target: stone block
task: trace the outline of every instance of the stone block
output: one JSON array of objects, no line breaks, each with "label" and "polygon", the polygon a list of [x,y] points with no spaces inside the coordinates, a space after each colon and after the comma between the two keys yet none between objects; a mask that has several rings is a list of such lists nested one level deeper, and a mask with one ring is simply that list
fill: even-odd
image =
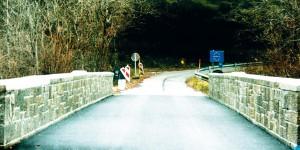
[{"label": "stone block", "polygon": [[71,108],[69,106],[65,106],[64,109],[64,113],[70,112]]},{"label": "stone block", "polygon": [[263,118],[263,125],[266,127],[270,126],[269,125],[269,119],[267,115],[264,115]]},{"label": "stone block", "polygon": [[287,128],[282,126],[280,126],[279,129],[279,134],[281,137],[286,139],[287,137]]},{"label": "stone block", "polygon": [[50,100],[50,93],[48,92],[44,93],[43,93],[42,97],[43,95],[43,101],[46,102],[49,98]]},{"label": "stone block", "polygon": [[257,123],[260,123],[261,121],[261,115],[259,113],[255,113],[255,119]]},{"label": "stone block", "polygon": [[61,83],[57,85],[57,94],[59,95],[63,95],[64,93],[64,86],[63,85],[65,84]]},{"label": "stone block", "polygon": [[299,94],[295,92],[287,92],[284,96],[284,104],[285,108],[289,109],[287,110],[292,110],[297,112],[300,108],[298,108],[299,104],[298,106],[299,101],[298,103],[298,98]]},{"label": "stone block", "polygon": [[292,142],[295,143],[299,142],[298,141],[298,136],[299,138],[298,131],[299,126],[294,124],[288,123],[287,132],[287,139]]},{"label": "stone block", "polygon": [[29,94],[31,94],[27,91],[29,90],[23,89],[15,91],[15,95],[16,103],[17,106],[23,106],[24,104],[24,97],[28,95]]},{"label": "stone block", "polygon": [[254,84],[253,87],[253,91],[255,95],[261,95],[262,91],[261,93],[261,86],[256,84]]},{"label": "stone block", "polygon": [[253,108],[249,108],[249,115],[251,118],[255,118],[255,109]]},{"label": "stone block", "polygon": [[3,94],[1,95],[0,93],[0,104],[4,105],[5,103],[5,94]]},{"label": "stone block", "polygon": [[0,85],[0,95],[7,93],[6,92],[6,87],[4,85]]},{"label": "stone block", "polygon": [[272,100],[272,110],[276,112],[277,113],[279,113],[280,108],[279,105],[279,101],[275,100]]},{"label": "stone block", "polygon": [[42,113],[42,118],[41,116],[42,121],[41,119],[42,123],[42,124],[46,124],[46,123],[50,122],[50,115],[49,111],[46,111]]},{"label": "stone block", "polygon": [[264,109],[264,110],[269,111],[270,109],[270,107],[269,102],[265,101],[263,101],[262,106]]},{"label": "stone block", "polygon": [[9,123],[13,122],[14,112],[14,106],[15,102],[14,95],[10,94],[9,94],[5,96],[5,101],[4,108],[5,106],[4,110],[5,108],[4,115],[4,122],[5,124],[9,124]]},{"label": "stone block", "polygon": [[40,105],[39,104],[37,110],[38,114],[41,114],[46,111],[45,105],[43,104]]},{"label": "stone block", "polygon": [[246,108],[243,104],[240,108],[240,113],[244,114],[248,113],[246,111]]},{"label": "stone block", "polygon": [[32,95],[36,96],[41,95],[43,90],[43,88],[41,87],[35,87],[37,88],[32,88],[32,90],[34,94]]},{"label": "stone block", "polygon": [[256,107],[256,112],[260,114],[263,114],[263,107],[262,107],[258,105]]},{"label": "stone block", "polygon": [[76,90],[77,89],[80,87],[80,82],[78,81],[74,81],[73,86]]},{"label": "stone block", "polygon": [[33,117],[32,117],[28,119],[27,122],[27,132],[26,130],[27,133],[33,131],[34,129],[34,124]]},{"label": "stone block", "polygon": [[256,105],[262,106],[263,104],[263,100],[262,95],[257,95],[256,100]]},{"label": "stone block", "polygon": [[270,101],[271,98],[270,94],[271,96],[271,89],[269,88],[264,88],[263,93],[264,97],[264,101]]},{"label": "stone block", "polygon": [[60,102],[62,102],[62,96],[56,96],[53,100],[53,104],[55,105],[59,105]]},{"label": "stone block", "polygon": [[36,95],[38,96],[34,97],[35,102],[37,105],[41,105],[44,104],[44,100],[43,97],[44,99],[43,95]]},{"label": "stone block", "polygon": [[298,113],[293,111],[288,110],[287,112],[286,110],[285,116],[285,120],[291,123],[296,124],[298,123]]},{"label": "stone block", "polygon": [[49,112],[49,119],[50,121],[54,121],[56,118],[56,110],[54,109],[50,109]]},{"label": "stone block", "polygon": [[274,122],[270,121],[269,124],[269,130],[272,131],[274,130]]},{"label": "stone block", "polygon": [[0,144],[3,145],[4,144],[4,140],[5,139],[4,135],[5,137],[4,132],[4,127],[1,123],[0,128]]},{"label": "stone block", "polygon": [[14,122],[15,126],[15,130],[13,131],[14,133],[13,139],[14,137],[14,139],[20,137],[21,135],[21,120],[17,120],[19,121]]},{"label": "stone block", "polygon": [[30,103],[31,105],[34,101],[34,97],[32,96],[25,96],[24,99],[24,101],[20,107],[21,111],[28,111],[29,109]]},{"label": "stone block", "polygon": [[239,100],[236,100],[234,106],[235,109],[238,110],[239,110],[240,106]]},{"label": "stone block", "polygon": [[21,119],[20,112],[21,112],[19,107],[15,107],[14,110],[14,120],[20,120]]},{"label": "stone block", "polygon": [[32,121],[33,130],[38,129],[36,128],[40,127],[41,124],[40,117],[41,116],[37,115],[33,117],[33,123]]},{"label": "stone block", "polygon": [[29,107],[29,115],[30,117],[34,117],[37,113],[37,105],[33,103],[34,104],[30,104]]},{"label": "stone block", "polygon": [[276,133],[279,133],[279,124],[278,120],[274,119],[272,120],[273,124],[273,130],[272,131]]},{"label": "stone block", "polygon": [[4,124],[5,116],[5,105],[4,104],[0,104],[0,124]]},{"label": "stone block", "polygon": [[20,120],[24,120],[26,116],[25,115],[26,112],[24,111],[20,111]]},{"label": "stone block", "polygon": [[55,108],[55,116],[54,114],[56,120],[58,118],[62,115],[62,109],[61,108],[57,108],[56,110]]}]

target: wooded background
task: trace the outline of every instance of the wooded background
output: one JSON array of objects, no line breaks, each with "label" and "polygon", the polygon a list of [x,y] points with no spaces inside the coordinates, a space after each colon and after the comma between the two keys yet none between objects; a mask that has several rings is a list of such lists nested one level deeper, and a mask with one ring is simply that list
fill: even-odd
[{"label": "wooded background", "polygon": [[118,52],[111,49],[110,45],[116,34],[125,28],[130,23],[132,19],[136,19],[136,14],[142,14],[151,12],[149,4],[142,0],[3,0],[1,3],[0,49],[0,75],[4,78],[16,77],[33,74],[43,74],[69,72],[75,69],[84,69],[90,71],[102,71],[111,69],[111,64],[116,63],[117,59],[112,59]]},{"label": "wooded background", "polygon": [[44,74],[68,72],[77,69],[83,69],[89,71],[110,71],[116,66],[120,66],[130,63],[130,54],[137,51],[141,54],[146,67],[160,67],[177,66],[180,59],[186,59],[190,66],[197,66],[198,58],[202,59],[204,63],[208,63],[208,52],[212,49],[220,49],[225,50],[225,62],[238,62],[261,61],[265,64],[259,68],[250,69],[250,73],[289,77],[300,77],[300,13],[298,0],[287,0],[283,1],[273,0],[240,0],[236,1],[224,0],[217,1],[213,0],[2,0],[0,4],[0,78],[9,78],[37,74]]},{"label": "wooded background", "polygon": [[258,59],[264,63],[263,67],[258,68],[250,71],[254,73],[275,76],[291,77],[298,78],[300,77],[300,0],[284,0],[280,1],[276,0],[248,0],[243,3],[239,4],[234,10],[233,9],[229,18],[233,18],[234,22],[239,22],[245,25],[245,28],[239,32],[239,36],[251,38],[251,41],[257,41],[263,44],[261,48],[257,50],[260,54],[260,57]]}]

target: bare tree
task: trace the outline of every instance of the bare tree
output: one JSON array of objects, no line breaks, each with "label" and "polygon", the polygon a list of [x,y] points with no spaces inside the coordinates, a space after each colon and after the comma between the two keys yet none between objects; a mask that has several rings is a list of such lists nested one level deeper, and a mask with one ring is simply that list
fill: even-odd
[{"label": "bare tree", "polygon": [[48,0],[3,0],[0,5],[0,20],[4,23],[0,25],[0,75],[7,78],[35,74],[66,72],[76,69],[85,69],[91,71],[107,70],[111,69],[110,59],[112,58],[111,45],[113,40],[119,32],[126,28],[137,15],[141,12],[151,12],[150,1],[142,0]]},{"label": "bare tree", "polygon": [[252,39],[263,42],[266,48],[266,51],[261,51],[263,56],[261,60],[265,62],[265,65],[263,69],[258,72],[269,75],[281,76],[290,77],[300,77],[300,42],[299,38],[300,34],[300,17],[299,2],[296,0],[290,0],[280,1],[271,0],[267,1],[262,1],[258,2],[254,1],[248,1],[249,4],[247,8],[239,7],[233,11],[233,13],[235,20],[243,23],[249,27],[247,30],[251,32],[255,35],[256,39]]}]

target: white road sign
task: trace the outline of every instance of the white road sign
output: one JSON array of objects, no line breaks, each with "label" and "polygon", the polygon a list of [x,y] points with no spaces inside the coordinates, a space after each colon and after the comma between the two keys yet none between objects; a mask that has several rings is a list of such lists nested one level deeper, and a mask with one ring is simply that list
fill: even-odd
[{"label": "white road sign", "polygon": [[131,56],[132,61],[136,62],[140,59],[140,55],[137,53],[133,53]]}]

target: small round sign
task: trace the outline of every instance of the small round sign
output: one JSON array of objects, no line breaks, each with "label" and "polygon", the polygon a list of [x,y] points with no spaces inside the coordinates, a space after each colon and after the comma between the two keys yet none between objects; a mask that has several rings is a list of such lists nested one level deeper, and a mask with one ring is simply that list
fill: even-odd
[{"label": "small round sign", "polygon": [[136,62],[140,59],[140,55],[137,53],[133,53],[131,56],[132,61]]}]

